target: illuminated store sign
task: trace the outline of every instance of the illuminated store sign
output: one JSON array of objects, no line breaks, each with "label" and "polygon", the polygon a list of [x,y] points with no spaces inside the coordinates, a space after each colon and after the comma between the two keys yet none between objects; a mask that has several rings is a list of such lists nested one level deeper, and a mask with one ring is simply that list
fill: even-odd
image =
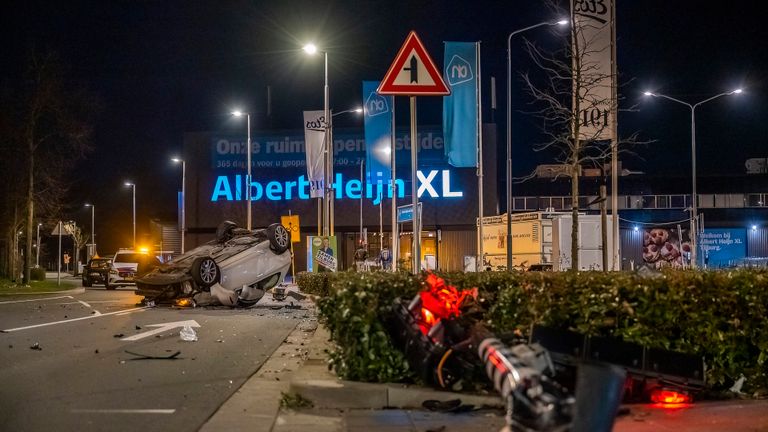
[{"label": "illuminated store sign", "polygon": [[[251,181],[251,200],[256,201],[263,199],[270,201],[287,201],[296,199],[309,200],[309,182],[303,174],[295,181],[269,181],[264,183],[257,181]],[[391,198],[392,192],[384,180],[377,182],[364,184],[358,179],[344,179],[343,173],[336,173],[333,185],[336,199],[359,199],[363,196],[373,200],[374,205],[378,204],[382,195]],[[417,171],[418,187],[418,196],[433,198],[463,198],[463,192],[452,188],[450,170],[443,170]],[[240,201],[245,199],[247,183],[246,176],[240,175],[218,175],[211,197],[211,201]],[[403,198],[405,193],[405,182],[398,178],[397,182],[398,198]]]}]

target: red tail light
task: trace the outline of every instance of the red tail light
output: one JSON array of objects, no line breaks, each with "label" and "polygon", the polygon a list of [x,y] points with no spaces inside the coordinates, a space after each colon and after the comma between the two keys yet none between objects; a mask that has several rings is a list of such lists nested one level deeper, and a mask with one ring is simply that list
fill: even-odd
[{"label": "red tail light", "polygon": [[686,393],[668,389],[656,389],[651,392],[650,398],[652,402],[664,405],[665,406],[690,404],[692,400],[691,396]]},{"label": "red tail light", "polygon": [[459,316],[461,305],[467,297],[477,297],[477,289],[467,290],[460,291],[454,287],[446,284],[442,278],[430,273],[427,277],[426,281],[427,289],[419,293],[422,305],[420,326],[423,333],[427,334],[432,326],[441,320]]}]

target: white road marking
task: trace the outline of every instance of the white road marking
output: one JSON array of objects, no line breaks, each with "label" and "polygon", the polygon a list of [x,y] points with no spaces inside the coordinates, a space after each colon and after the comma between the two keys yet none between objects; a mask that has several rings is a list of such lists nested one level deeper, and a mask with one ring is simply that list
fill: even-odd
[{"label": "white road marking", "polygon": [[[99,304],[114,303],[118,303],[123,302],[120,300],[93,300],[89,301],[89,304]],[[69,305],[76,304],[80,301],[72,301],[74,302],[69,302],[55,303],[58,305]]]},{"label": "white road marking", "polygon": [[116,414],[174,414],[176,410],[174,409],[74,409],[69,412],[74,413],[93,413]]},{"label": "white road marking", "polygon": [[101,313],[78,318],[71,319],[28,326],[1,330],[5,333],[24,330],[48,326],[67,323],[84,320],[101,317],[112,315],[123,314],[129,313],[146,309],[146,307],[140,307],[142,308],[137,308],[101,314]]},{"label": "white road marking", "polygon": [[78,300],[77,302],[87,307],[88,308],[92,308],[92,306],[86,302],[81,300]]},{"label": "white road marking", "polygon": [[[128,311],[122,311],[118,313],[115,313],[115,316],[122,316],[127,315],[134,312],[134,310],[130,310]],[[136,311],[135,312],[137,313],[141,313],[146,312],[148,308],[144,308],[144,309]]]},{"label": "white road marking", "polygon": [[69,299],[73,299],[73,297],[71,296],[59,296],[57,297],[51,297],[35,299],[19,300],[10,301],[6,301],[0,302],[0,304],[10,304],[28,302],[41,301],[52,300],[68,298]]},{"label": "white road marking", "polygon": [[142,333],[137,334],[129,337],[125,337],[120,340],[127,341],[134,341],[173,329],[174,328],[187,326],[194,327],[201,327],[195,320],[187,320],[185,321],[180,321],[167,323],[146,325],[143,327],[157,327],[159,328]]}]

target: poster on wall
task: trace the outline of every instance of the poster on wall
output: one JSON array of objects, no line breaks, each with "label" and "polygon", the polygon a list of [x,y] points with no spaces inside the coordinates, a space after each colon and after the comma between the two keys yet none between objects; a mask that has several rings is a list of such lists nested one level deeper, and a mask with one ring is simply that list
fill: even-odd
[{"label": "poster on wall", "polygon": [[691,247],[689,235],[689,230],[685,229],[680,230],[668,228],[650,228],[644,230],[643,241],[643,259],[646,264],[657,269],[665,267],[679,268],[688,263],[690,257]]},{"label": "poster on wall", "polygon": [[723,268],[736,266],[743,262],[746,255],[746,229],[705,229],[699,236],[699,246],[700,252],[698,256],[699,265],[708,268]]},{"label": "poster on wall", "polygon": [[337,259],[337,240],[336,236],[307,236],[307,244],[311,246],[307,250],[307,271],[312,272],[334,272],[338,270]]}]

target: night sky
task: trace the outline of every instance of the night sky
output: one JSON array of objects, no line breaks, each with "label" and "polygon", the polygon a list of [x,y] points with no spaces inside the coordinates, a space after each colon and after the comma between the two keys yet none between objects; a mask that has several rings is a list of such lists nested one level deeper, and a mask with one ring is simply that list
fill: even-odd
[{"label": "night sky", "polygon": [[[554,18],[539,1],[278,1],[214,0],[59,1],[13,0],[3,3],[0,30],[4,43],[0,73],[1,85],[12,86],[20,77],[29,50],[57,52],[69,69],[69,80],[93,91],[104,105],[95,124],[94,149],[78,166],[71,179],[72,218],[89,226],[91,213],[81,203],[96,203],[97,231],[109,242],[108,227],[131,227],[131,193],[122,183],[128,179],[136,181],[139,233],[145,230],[149,217],[175,220],[175,195],[181,184],[181,169],[168,160],[181,149],[184,132],[211,130],[245,134],[245,122],[227,115],[236,106],[255,113],[266,111],[266,86],[272,86],[273,116],[254,127],[300,130],[303,109],[322,109],[322,57],[308,58],[299,48],[310,39],[329,51],[331,107],[339,111],[360,104],[360,81],[381,79],[409,30],[415,29],[438,64],[442,64],[442,41],[482,41],[485,122],[496,119],[500,133],[500,157],[504,155],[506,56],[506,38],[509,31]],[[644,100],[641,93],[647,89],[692,102],[742,86],[745,94],[723,98],[697,109],[697,135],[699,174],[743,174],[745,159],[768,156],[768,99],[765,91],[768,74],[767,27],[756,1],[715,2],[655,0],[617,0],[618,62],[624,100],[621,109],[636,105],[638,111],[619,114],[619,126],[622,136],[639,130],[643,139],[656,141],[623,160],[625,168],[664,176],[690,169],[690,113],[686,107],[659,99]],[[551,159],[530,149],[540,139],[535,118],[523,112],[530,100],[516,76],[513,83],[514,169],[516,177]],[[419,99],[421,124],[440,124],[440,98]],[[536,73],[519,38],[513,41],[513,71]],[[554,29],[538,29],[525,35],[544,45],[555,43]],[[498,109],[494,114],[489,108],[490,76],[496,76]],[[353,126],[361,123],[353,117],[335,120],[337,126]],[[398,98],[398,113],[407,116],[406,98]]]}]

